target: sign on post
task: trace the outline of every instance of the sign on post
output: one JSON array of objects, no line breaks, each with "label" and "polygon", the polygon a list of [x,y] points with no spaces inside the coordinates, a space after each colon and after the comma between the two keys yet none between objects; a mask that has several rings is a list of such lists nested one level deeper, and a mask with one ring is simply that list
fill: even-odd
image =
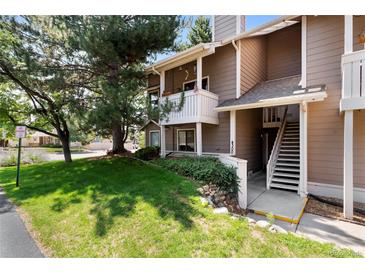
[{"label": "sign on post", "polygon": [[25,138],[26,136],[26,126],[16,126],[16,138]]},{"label": "sign on post", "polygon": [[19,138],[18,149],[17,169],[16,183],[16,187],[20,186],[19,185],[20,169],[21,147],[21,140],[26,137],[26,127],[24,126],[16,126],[16,138]]}]

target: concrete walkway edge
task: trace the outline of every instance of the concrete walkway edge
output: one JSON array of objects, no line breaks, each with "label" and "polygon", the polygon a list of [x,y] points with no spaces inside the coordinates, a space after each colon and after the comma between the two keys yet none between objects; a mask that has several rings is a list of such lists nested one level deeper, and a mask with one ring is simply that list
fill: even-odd
[{"label": "concrete walkway edge", "polygon": [[44,257],[44,256],[27,230],[21,218],[16,210],[14,205],[6,198],[5,194],[0,187],[0,258],[40,258]]}]

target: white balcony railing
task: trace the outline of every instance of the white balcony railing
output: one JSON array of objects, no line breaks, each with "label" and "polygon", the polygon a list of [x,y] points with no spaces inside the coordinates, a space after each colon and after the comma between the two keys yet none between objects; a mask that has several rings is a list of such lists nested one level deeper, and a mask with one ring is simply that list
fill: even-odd
[{"label": "white balcony railing", "polygon": [[277,106],[273,107],[267,107],[263,108],[263,127],[265,128],[269,128],[280,127],[283,121],[284,115],[285,109],[286,111],[287,106]]},{"label": "white balcony railing", "polygon": [[361,109],[365,108],[365,50],[362,50],[342,55],[342,73],[343,77],[342,92],[342,97],[340,106],[341,110]]},{"label": "white balcony railing", "polygon": [[[188,91],[185,91],[184,96],[185,100],[181,111],[173,110],[168,114],[168,118],[160,122],[163,125],[177,124],[188,123],[195,123],[199,122],[213,124],[218,124],[218,114],[215,110],[215,108],[218,104],[218,96],[215,94],[205,90],[192,90]],[[179,105],[181,98],[181,93],[178,93],[163,97],[162,101],[167,99],[176,105]]]}]

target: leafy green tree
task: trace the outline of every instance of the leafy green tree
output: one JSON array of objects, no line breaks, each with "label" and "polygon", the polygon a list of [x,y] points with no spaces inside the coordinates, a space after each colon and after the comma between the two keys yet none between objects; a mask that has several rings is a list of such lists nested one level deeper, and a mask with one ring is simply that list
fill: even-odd
[{"label": "leafy green tree", "polygon": [[84,61],[88,71],[92,71],[95,87],[91,89],[92,93],[88,107],[93,110],[87,115],[88,124],[99,135],[113,137],[113,153],[121,153],[125,151],[124,144],[132,127],[143,122],[145,108],[143,92],[146,82],[144,71],[144,66],[150,58],[159,52],[163,52],[173,47],[179,25],[179,17],[174,16],[69,16],[59,19],[59,25],[64,27],[65,31],[69,31],[69,44],[75,49],[84,53]]},{"label": "leafy green tree", "polygon": [[[68,126],[68,120],[75,109],[80,109],[80,100],[83,96],[83,90],[78,87],[86,85],[91,75],[78,65],[82,63],[82,55],[73,55],[74,51],[65,44],[65,36],[53,25],[54,17],[34,16],[0,16],[0,89],[3,100],[0,111],[2,118],[6,117],[15,125],[26,125],[29,129],[42,132],[54,137],[58,137],[62,143],[65,161],[72,162],[69,144],[70,140],[70,134]],[[83,69],[82,74],[79,69]]]}]

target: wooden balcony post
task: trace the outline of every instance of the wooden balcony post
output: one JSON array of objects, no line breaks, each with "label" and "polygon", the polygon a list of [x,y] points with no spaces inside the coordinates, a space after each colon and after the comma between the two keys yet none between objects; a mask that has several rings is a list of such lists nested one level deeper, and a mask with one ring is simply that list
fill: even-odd
[{"label": "wooden balcony post", "polygon": [[202,89],[202,58],[200,55],[197,59],[197,88],[198,90]]},{"label": "wooden balcony post", "polygon": [[307,103],[303,101],[300,105],[300,119],[299,123],[300,129],[300,175],[299,188],[298,190],[301,197],[305,197],[307,194]]},{"label": "wooden balcony post", "polygon": [[[343,177],[343,194],[344,208],[343,206],[344,213],[344,217],[349,219],[353,219],[353,110],[346,110],[344,116],[344,144]],[[344,43],[344,54],[353,52],[353,17],[350,15],[346,15],[345,18]],[[346,76],[343,80],[343,87],[342,96],[347,97],[352,95],[350,82],[353,79],[349,78],[350,74],[344,70],[344,75]]]},{"label": "wooden balcony post", "polygon": [[231,155],[235,155],[236,153],[236,110],[231,110],[230,113],[230,153]]},{"label": "wooden balcony post", "polygon": [[160,142],[160,155],[163,159],[166,155],[166,147],[165,130],[165,125],[161,125],[160,130],[161,139]]},{"label": "wooden balcony post", "polygon": [[202,124],[203,123],[199,122],[197,123],[196,124],[196,133],[197,151],[197,155],[200,156],[202,155]]},{"label": "wooden balcony post", "polygon": [[345,41],[344,48],[344,54],[353,52],[353,16],[351,15],[345,15],[345,21],[344,40]]}]

